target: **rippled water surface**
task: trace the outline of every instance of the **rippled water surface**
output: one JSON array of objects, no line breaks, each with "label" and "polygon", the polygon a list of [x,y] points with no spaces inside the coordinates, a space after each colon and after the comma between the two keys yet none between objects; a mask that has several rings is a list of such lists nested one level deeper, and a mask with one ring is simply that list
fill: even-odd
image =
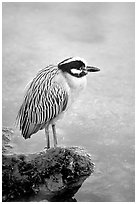
[{"label": "rippled water surface", "polygon": [[[87,78],[88,85],[85,91],[70,111],[66,115],[63,120],[58,122],[57,129],[59,144],[69,146],[83,146],[93,157],[93,162],[96,164],[95,173],[86,180],[81,188],[75,196],[76,201],[96,201],[100,202],[109,201],[134,201],[134,3],[3,3],[3,89],[3,126],[13,127],[17,112],[22,101],[25,86],[35,75],[39,70],[49,64],[59,62],[70,56],[79,56],[85,58],[89,64],[102,68],[99,73],[90,73]],[[35,152],[43,149],[46,143],[45,138],[44,131],[40,131],[28,140],[24,140],[17,129],[15,129],[15,136],[12,141],[14,147],[17,152]]]}]

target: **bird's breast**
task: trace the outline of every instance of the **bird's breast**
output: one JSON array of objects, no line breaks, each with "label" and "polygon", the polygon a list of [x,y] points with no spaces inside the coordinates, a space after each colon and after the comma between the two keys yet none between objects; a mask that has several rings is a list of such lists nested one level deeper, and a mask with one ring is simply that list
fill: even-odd
[{"label": "bird's breast", "polygon": [[64,73],[61,71],[57,73],[59,74],[57,75],[56,76],[54,80],[61,85],[66,92],[67,92],[68,96],[68,106],[67,104],[68,108],[79,96],[80,95],[81,95],[86,86],[87,82],[87,80],[86,76],[84,76],[80,78],[75,77],[71,75],[68,73]]},{"label": "bird's breast", "polygon": [[65,74],[65,75],[61,73],[59,73],[54,80],[63,87],[63,89],[67,92],[68,96],[68,101],[67,106],[65,110],[66,111],[61,112],[53,121],[52,119],[52,123],[56,123],[55,122],[63,117],[65,112],[66,112],[77,99],[82,92],[86,86],[87,82],[86,76],[85,76],[81,78],[77,78],[69,75],[70,74]]},{"label": "bird's breast", "polygon": [[70,75],[71,74],[65,73],[64,77],[65,77],[66,86],[68,90],[69,94],[69,105],[70,105],[77,100],[77,99],[83,92],[83,91],[85,88],[87,84],[87,80],[86,76],[84,76],[80,78],[75,77]]}]

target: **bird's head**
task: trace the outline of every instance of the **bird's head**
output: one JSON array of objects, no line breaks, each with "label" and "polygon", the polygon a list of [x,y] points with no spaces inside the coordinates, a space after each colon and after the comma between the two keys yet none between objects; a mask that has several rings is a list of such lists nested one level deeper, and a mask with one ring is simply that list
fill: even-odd
[{"label": "bird's head", "polygon": [[66,59],[58,64],[58,68],[62,70],[64,72],[66,72],[70,74],[75,77],[79,78],[84,76],[88,74],[88,72],[95,72],[100,71],[100,69],[96,67],[88,66],[85,60],[79,57],[73,57]]}]

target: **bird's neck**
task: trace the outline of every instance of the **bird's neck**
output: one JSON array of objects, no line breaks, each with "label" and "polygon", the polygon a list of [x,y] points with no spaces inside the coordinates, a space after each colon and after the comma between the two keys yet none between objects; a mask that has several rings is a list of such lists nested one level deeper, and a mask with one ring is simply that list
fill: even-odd
[{"label": "bird's neck", "polygon": [[86,87],[87,81],[86,76],[85,76],[78,78],[69,74],[70,73],[63,73],[64,77],[65,77],[66,81],[71,89],[76,89],[80,91],[81,91]]}]

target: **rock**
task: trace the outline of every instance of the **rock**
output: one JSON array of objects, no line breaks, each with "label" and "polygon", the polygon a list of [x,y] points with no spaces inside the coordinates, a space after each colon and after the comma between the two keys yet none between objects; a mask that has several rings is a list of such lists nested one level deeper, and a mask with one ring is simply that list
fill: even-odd
[{"label": "rock", "polygon": [[12,146],[13,145],[9,144],[13,133],[13,130],[10,128],[5,127],[3,128],[2,129],[2,151],[3,155],[5,153],[9,154],[7,153],[11,153],[12,147]]},{"label": "rock", "polygon": [[[85,179],[93,173],[94,169],[94,165],[92,162],[91,157],[83,148],[79,147],[59,147],[55,148],[51,148],[38,153],[25,155],[23,154],[7,154],[4,150],[2,163],[3,163],[2,175],[2,179],[3,201],[16,201],[26,196],[26,201],[29,201],[28,197],[33,195],[37,195],[41,194],[43,198],[49,201],[63,201],[64,198],[72,198],[81,186]],[[5,141],[5,135],[4,138]]]}]

